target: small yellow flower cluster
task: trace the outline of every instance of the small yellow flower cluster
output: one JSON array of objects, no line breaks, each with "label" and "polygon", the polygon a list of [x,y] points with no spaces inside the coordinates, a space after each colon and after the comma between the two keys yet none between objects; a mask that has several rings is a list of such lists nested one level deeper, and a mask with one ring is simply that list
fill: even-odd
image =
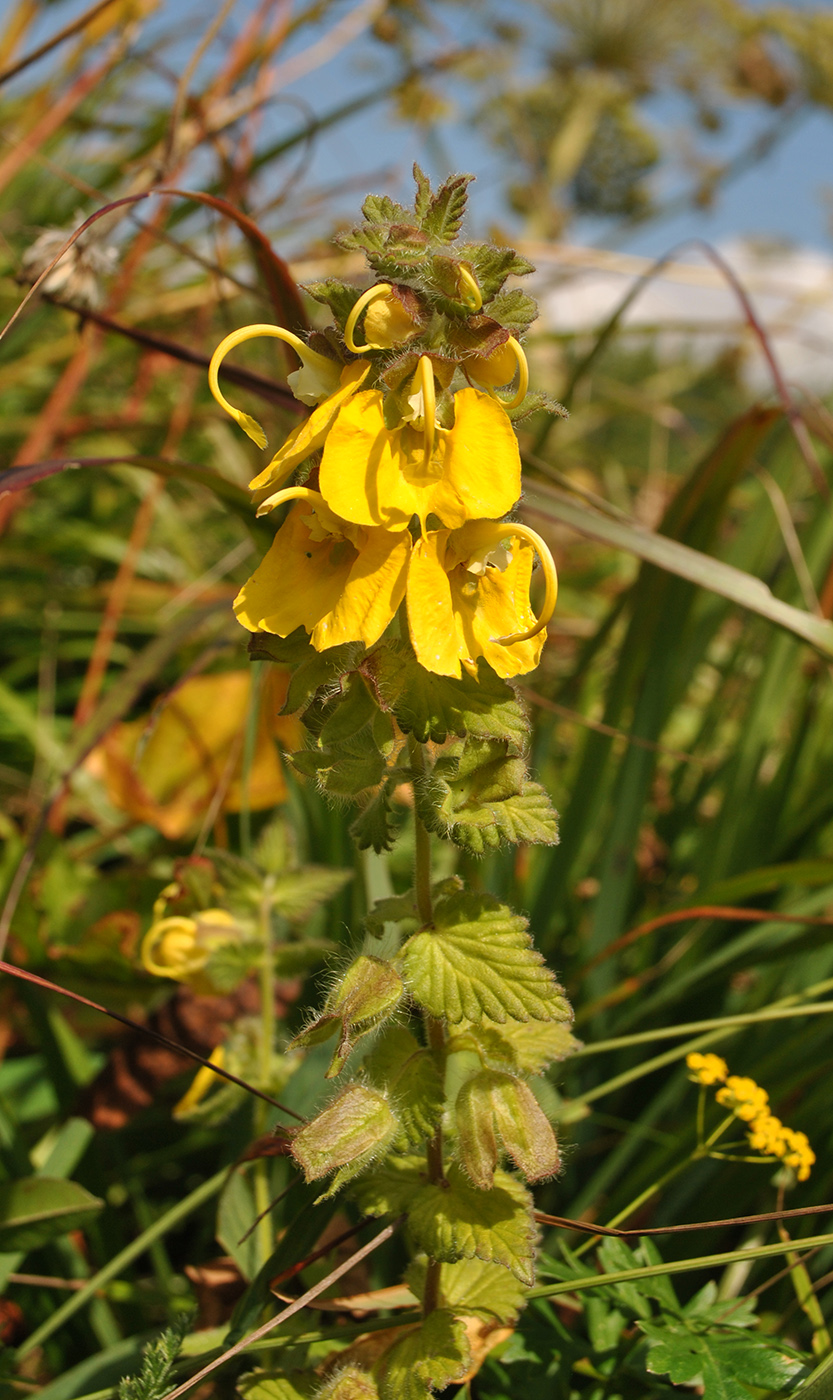
[{"label": "small yellow flower cluster", "polygon": [[[411,640],[419,663],[437,674],[459,677],[463,668],[475,676],[481,656],[503,677],[526,673],[537,666],[558,587],[549,547],[526,525],[501,520],[522,494],[519,450],[508,411],[525,399],[529,373],[521,346],[512,336],[487,356],[472,355],[458,362],[411,344],[424,332],[418,298],[412,291],[406,307],[393,286],[381,282],[358,299],[343,331],[344,360],[329,359],[280,326],[252,325],[228,335],[212,357],[208,380],[215,398],[256,443],[266,445],[261,426],[228,402],[219,387],[218,370],[225,355],[244,340],[269,335],[291,345],[303,366],[288,377],[294,395],[313,409],[251,483],[260,515],[288,502],[292,505],[265,558],[235,600],[235,613],[246,629],[285,637],[303,626],[317,651],[357,640],[370,647],[379,639],[405,599]],[[412,365],[398,389],[389,390],[381,376],[394,350]],[[483,304],[475,277],[461,269],[460,305],[476,314]],[[529,587],[536,554],[544,567],[545,595],[539,616],[530,608]],[[287,485],[294,470],[321,453],[304,485]],[[498,397],[495,385],[518,382],[510,400]],[[354,332],[363,313],[366,344],[356,344]]]},{"label": "small yellow flower cluster", "polygon": [[753,1150],[778,1159],[795,1171],[799,1181],[806,1181],[816,1159],[805,1133],[788,1128],[770,1111],[768,1093],[749,1077],[729,1075],[727,1063],[718,1055],[691,1053],[685,1059],[694,1081],[705,1086],[723,1085],[716,1091],[716,1100],[746,1124],[749,1145]]}]

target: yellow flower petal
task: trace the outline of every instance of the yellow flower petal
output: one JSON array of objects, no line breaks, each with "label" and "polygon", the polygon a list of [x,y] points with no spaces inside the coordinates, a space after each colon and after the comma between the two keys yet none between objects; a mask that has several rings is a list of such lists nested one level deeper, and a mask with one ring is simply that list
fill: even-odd
[{"label": "yellow flower petal", "polygon": [[393,618],[405,594],[411,543],[408,532],[394,533],[380,529],[367,530],[367,541],[354,561],[340,597],[334,609],[323,616],[312,631],[311,642],[319,650],[349,641],[361,640],[367,648],[377,641]]},{"label": "yellow flower petal", "polygon": [[315,491],[295,503],[257,571],[241,590],[234,604],[238,620],[251,631],[267,631],[284,637],[301,625],[311,634],[312,643],[319,651],[350,640],[372,645],[390,623],[404,595],[411,544],[409,535],[359,527],[337,518]]},{"label": "yellow flower petal", "polygon": [[250,489],[256,491],[276,486],[288,476],[292,470],[323,445],[333,423],[341,408],[357,391],[370,369],[370,362],[358,360],[346,366],[341,373],[339,387],[330,396],[317,406],[306,420],[295,428],[264,470],[249,483]]},{"label": "yellow flower petal", "polygon": [[418,663],[433,673],[457,677],[461,676],[460,643],[452,603],[451,588],[444,564],[448,531],[437,531],[417,541],[412,552],[407,588],[408,625]]},{"label": "yellow flower petal", "polygon": [[455,423],[451,430],[437,432],[430,458],[426,460],[423,434],[406,425],[391,431],[384,424],[382,395],[378,390],[359,393],[342,408],[326,440],[320,473],[320,490],[336,514],[357,523],[401,531],[416,514],[424,525],[429,513],[437,516],[447,528],[457,528],[473,517],[498,517],[508,511],[520,495],[520,458],[511,422],[502,406],[485,394],[466,388],[455,395]]},{"label": "yellow flower petal", "polygon": [[310,633],[322,616],[336,608],[358,551],[347,541],[337,541],[330,535],[319,541],[313,539],[305,517],[310,516],[310,505],[300,500],[291,510],[254,575],[243,586],[234,602],[234,611],[241,624],[252,632],[264,631],[285,637],[302,625]]},{"label": "yellow flower petal", "polygon": [[544,631],[528,640],[504,648],[496,639],[520,630],[524,631],[534,626],[537,621],[529,602],[529,588],[534,560],[534,551],[530,546],[513,542],[513,557],[504,571],[489,568],[481,577],[474,577],[461,565],[449,575],[455,616],[464,641],[466,655],[461,659],[473,666],[479,656],[483,656],[498,675],[505,677],[528,673],[538,665],[545,639]]}]

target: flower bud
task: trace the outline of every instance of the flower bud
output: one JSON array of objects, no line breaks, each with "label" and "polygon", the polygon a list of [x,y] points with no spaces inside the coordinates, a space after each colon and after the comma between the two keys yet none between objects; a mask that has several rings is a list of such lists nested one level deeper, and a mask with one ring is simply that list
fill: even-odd
[{"label": "flower bud", "polygon": [[140,956],[146,970],[157,976],[167,977],[184,982],[194,982],[205,966],[213,949],[232,940],[237,935],[238,926],[233,916],[226,910],[213,908],[199,912],[195,917],[172,916],[158,920],[151,926],[142,943]]},{"label": "flower bud", "polygon": [[350,1365],[329,1378],[321,1390],[316,1391],[314,1400],[378,1400],[379,1393],[376,1385],[371,1376],[357,1367]]},{"label": "flower bud", "polygon": [[382,1094],[358,1084],[351,1084],[322,1111],[299,1131],[292,1144],[292,1155],[304,1173],[307,1181],[316,1180],[342,1168],[331,1190],[355,1174],[390,1145],[398,1129],[397,1119]]},{"label": "flower bud", "polygon": [[357,958],[347,971],[341,983],[331,993],[320,1016],[295,1037],[292,1046],[307,1046],[325,1041],[340,1027],[339,1041],[326,1075],[327,1079],[335,1077],[341,1070],[356,1041],[390,1015],[396,1008],[404,992],[404,985],[400,976],[390,963],[376,957],[362,955]]},{"label": "flower bud", "polygon": [[385,297],[381,297],[371,303],[365,312],[364,327],[367,343],[377,348],[390,348],[411,338],[421,330],[419,324],[393,292]]},{"label": "flower bud", "polygon": [[528,1180],[534,1181],[554,1175],[560,1165],[560,1157],[554,1131],[527,1084],[502,1071],[483,1070],[466,1082],[456,1099],[456,1115],[461,1163],[474,1184],[484,1191],[492,1187],[501,1147]]},{"label": "flower bud", "polygon": [[490,387],[498,387],[508,384],[514,377],[517,367],[517,359],[511,344],[507,341],[485,356],[473,356],[465,361],[465,368],[470,378],[480,384]]}]

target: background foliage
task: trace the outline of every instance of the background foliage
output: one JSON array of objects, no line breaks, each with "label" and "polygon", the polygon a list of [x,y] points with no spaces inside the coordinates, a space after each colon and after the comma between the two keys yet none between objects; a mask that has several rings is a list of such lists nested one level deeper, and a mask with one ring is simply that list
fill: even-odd
[{"label": "background foliage", "polygon": [[[400,793],[401,837],[387,858],[353,853],[347,813],[275,762],[264,670],[224,691],[221,680],[250,666],[229,602],[270,539],[244,491],[259,456],[218,413],[204,385],[208,355],[223,334],[251,320],[317,324],[318,310],[293,284],[359,268],[326,240],[357,198],[357,170],[316,179],[339,132],[360,111],[400,123],[403,146],[423,144],[440,164],[449,103],[472,119],[506,176],[502,223],[521,239],[562,237],[582,215],[603,235],[681,204],[719,198],[722,185],[833,93],[833,21],[827,12],[718,3],[575,0],[513,7],[223,5],[213,17],[137,0],[98,5],[36,62],[19,63],[78,19],[79,10],[21,2],[10,9],[0,46],[0,297],[4,322],[80,220],[127,194],[151,197],[111,210],[85,233],[0,344],[4,479],[0,671],[6,955],[11,962],[157,1027],[205,1055],[251,1012],[239,966],[202,998],[144,973],[136,950],[159,893],[187,858],[213,852],[218,881],[242,918],[270,880],[281,951],[278,1008],[285,1045],[351,949],[372,901],[408,887],[411,853],[406,793]],[[565,1172],[536,1195],[542,1211],[610,1221],[685,1158],[695,1141],[695,1095],[682,1066],[686,1051],[710,1045],[767,1088],[777,1113],[810,1136],[819,1162],[787,1204],[821,1203],[831,1195],[830,1016],[770,1019],[777,1004],[821,1002],[833,979],[833,826],[831,420],[824,404],[782,386],[755,403],[730,353],[714,364],[627,341],[613,324],[591,338],[534,329],[527,343],[537,385],[570,406],[567,423],[540,415],[523,426],[528,518],[556,550],[563,591],[543,663],[523,691],[534,720],[534,770],[561,810],[561,846],[462,859],[468,881],[521,907],[574,1002],[584,1049],[552,1076],[545,1108],[560,1120]],[[257,1240],[237,1243],[256,1212],[248,1177],[225,1174],[271,1119],[239,1098],[227,1123],[170,1116],[192,1076],[186,1064],[84,1009],[4,976],[1,992],[0,1161],[7,1183],[63,1179],[28,1228],[7,1189],[0,1212],[7,1387],[57,1400],[102,1392],[139,1365],[142,1343],[198,1302],[202,1324],[219,1327],[262,1259]],[[732,1369],[740,1386],[774,1389],[808,1372],[762,1370],[739,1295],[760,1291],[756,1337],[776,1336],[800,1363],[823,1351],[831,1243],[813,1249],[802,1308],[782,1257],[730,1263],[670,1283],[571,1292],[579,1234],[547,1233],[541,1284],[564,1283],[558,1307],[540,1298],[471,1384],[477,1396],[520,1395],[545,1374],[556,1394],[645,1394]],[[771,1169],[703,1158],[646,1199],[636,1223],[655,1226],[774,1210]],[[263,344],[237,355],[239,393],[276,442],[296,420],[281,350]],[[290,1269],[359,1219],[306,1210],[298,1189],[271,1215]],[[662,1259],[673,1262],[777,1242],[776,1226],[763,1224],[662,1239]],[[297,1355],[312,1365],[369,1328],[355,1310],[295,1318]],[[356,36],[370,79],[323,104],[315,74]],[[277,1096],[306,1116],[320,1093],[327,1047],[310,1053]],[[754,141],[717,162],[708,135],[740,107],[751,115]],[[352,1281],[354,1295],[393,1282],[406,1259],[393,1240]],[[264,1279],[248,1292],[233,1326],[254,1326],[268,1297]],[[179,693],[187,723],[165,742],[165,697]],[[683,113],[686,147],[663,139],[660,113]],[[627,1245],[606,1243],[606,1272],[635,1267]],[[285,1158],[260,1173],[274,1196],[289,1182]],[[189,1331],[183,1354],[207,1352],[221,1334]],[[202,680],[196,738],[183,695]],[[718,1017],[736,1024],[686,1033],[679,1028]],[[795,1237],[823,1232],[814,1219],[789,1224]]]}]

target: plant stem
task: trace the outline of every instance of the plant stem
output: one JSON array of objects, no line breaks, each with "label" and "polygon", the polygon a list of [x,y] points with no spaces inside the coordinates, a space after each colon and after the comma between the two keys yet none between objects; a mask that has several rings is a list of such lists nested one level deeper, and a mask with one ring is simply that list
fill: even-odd
[{"label": "plant stem", "polygon": [[[417,909],[421,923],[427,927],[433,926],[434,916],[432,896],[430,835],[414,809],[415,846],[415,890]],[[423,1315],[427,1316],[440,1305],[441,1262],[428,1258],[423,1299]],[[442,1129],[439,1124],[433,1136],[426,1144],[426,1156],[429,1180],[433,1185],[444,1181]],[[445,1030],[442,1021],[426,1014],[424,1021],[427,1042],[433,1053],[441,1074],[444,1074]],[[425,773],[425,759],[422,745],[412,734],[408,740],[412,771],[416,776]]]},{"label": "plant stem", "polygon": [[[271,1079],[272,1059],[276,1028],[273,929],[271,892],[266,888],[260,906],[260,927],[263,949],[260,974],[261,1010],[260,1076],[264,1090]],[[273,1241],[270,1206],[271,1196],[268,1159],[261,1158],[255,1162],[254,1177],[255,1208],[260,1218],[257,1228],[258,1250],[261,1265],[268,1258],[273,1248]],[[256,1135],[262,1136],[268,1129],[268,1104],[258,1100],[255,1109]]]}]

